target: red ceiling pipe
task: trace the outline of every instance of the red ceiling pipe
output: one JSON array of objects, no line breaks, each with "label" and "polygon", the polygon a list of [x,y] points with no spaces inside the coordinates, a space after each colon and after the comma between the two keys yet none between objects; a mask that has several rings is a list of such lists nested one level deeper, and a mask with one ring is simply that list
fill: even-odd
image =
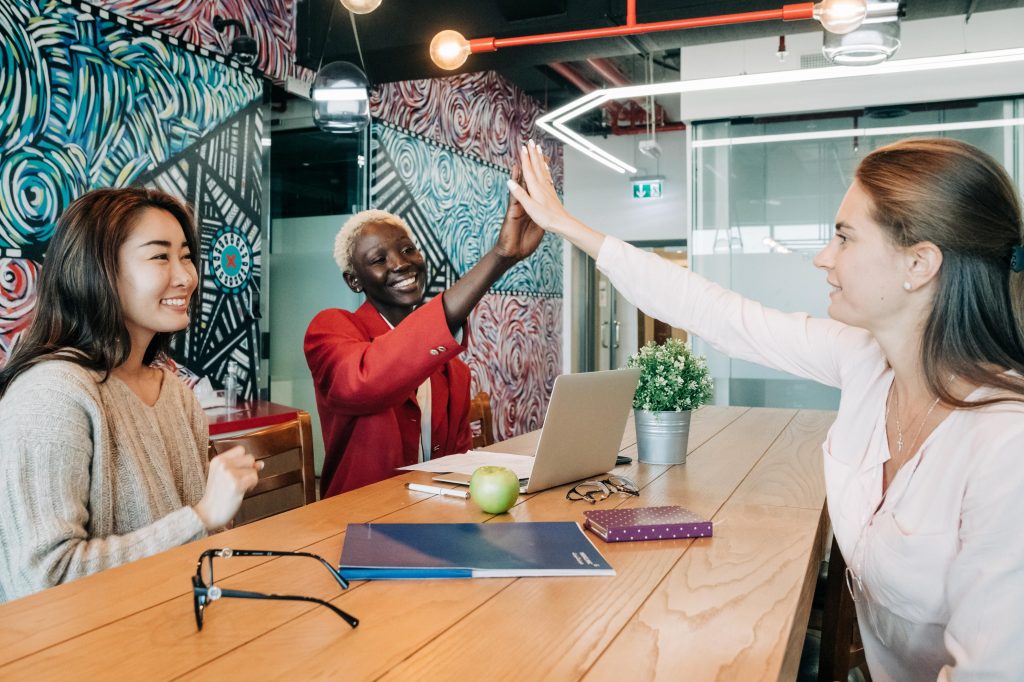
[{"label": "red ceiling pipe", "polygon": [[[585,94],[597,89],[597,86],[569,65],[564,63],[553,63],[548,65],[551,69],[560,75]],[[608,102],[606,106],[612,117],[612,121],[617,120],[621,107],[620,103],[614,102]]]},{"label": "red ceiling pipe", "polygon": [[619,87],[627,85],[632,85],[632,82],[609,60],[602,58],[591,58],[586,60],[589,65],[600,75],[611,84]]},{"label": "red ceiling pipe", "polygon": [[[600,58],[587,59],[587,63],[603,78],[613,86],[620,87],[634,84],[631,80],[622,73],[614,63],[607,59]],[[661,125],[665,123],[664,108],[660,105],[655,103],[655,121],[656,125]],[[631,100],[643,111],[646,119],[646,108],[643,101],[637,99]]]},{"label": "red ceiling pipe", "polygon": [[636,26],[636,0],[627,0],[626,25],[629,26]]},{"label": "red ceiling pipe", "polygon": [[552,63],[547,66],[570,82],[575,87],[585,94],[597,89],[597,86],[588,80],[567,64],[561,63]]},{"label": "red ceiling pipe", "polygon": [[[648,132],[646,124],[646,112],[638,107],[625,107],[617,102],[607,102],[604,106],[609,113],[613,134],[638,134]],[[581,74],[569,64],[561,63],[552,63],[547,66],[557,73],[585,94],[597,89],[597,86]],[[663,124],[663,115],[655,129],[658,132],[685,130],[685,125],[681,123]],[[621,125],[620,120],[624,117],[630,121],[627,125]]]},{"label": "red ceiling pipe", "polygon": [[[628,127],[619,127],[612,132],[617,135],[637,135],[650,133],[645,124]],[[666,123],[655,128],[655,132],[658,133],[687,130],[685,123]]]},{"label": "red ceiling pipe", "polygon": [[750,12],[657,22],[628,24],[629,7],[627,3],[627,24],[622,26],[505,38],[481,38],[469,40],[470,53],[494,51],[501,48],[620,36],[665,31],[777,20],[788,21],[812,19],[814,11],[814,2],[784,5],[781,9]]}]

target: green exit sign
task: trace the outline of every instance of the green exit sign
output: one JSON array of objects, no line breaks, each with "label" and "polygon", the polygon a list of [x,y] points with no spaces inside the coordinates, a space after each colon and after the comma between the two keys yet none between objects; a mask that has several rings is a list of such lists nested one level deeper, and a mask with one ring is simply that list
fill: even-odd
[{"label": "green exit sign", "polygon": [[662,195],[662,180],[658,179],[648,179],[644,180],[638,179],[632,181],[632,195],[634,199],[647,199],[660,198]]}]

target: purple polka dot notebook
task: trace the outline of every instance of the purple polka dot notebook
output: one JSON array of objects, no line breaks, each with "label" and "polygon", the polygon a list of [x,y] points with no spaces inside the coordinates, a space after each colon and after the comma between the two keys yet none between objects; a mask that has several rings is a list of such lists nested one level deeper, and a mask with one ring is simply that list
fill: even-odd
[{"label": "purple polka dot notebook", "polygon": [[679,506],[663,506],[659,507],[627,508],[587,511],[583,512],[586,519],[585,526],[607,542],[636,541],[683,538],[708,537],[712,536],[712,522],[702,518],[691,511]]}]

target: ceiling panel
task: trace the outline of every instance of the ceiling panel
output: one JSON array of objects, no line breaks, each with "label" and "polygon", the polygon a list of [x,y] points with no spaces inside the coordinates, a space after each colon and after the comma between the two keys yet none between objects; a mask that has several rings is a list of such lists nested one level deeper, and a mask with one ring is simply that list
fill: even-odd
[{"label": "ceiling panel", "polygon": [[[427,51],[431,37],[444,28],[456,29],[469,38],[514,36],[613,26],[625,23],[625,0],[384,0],[375,12],[355,19],[367,71],[372,83],[451,75],[430,63]],[[491,54],[472,55],[461,71],[497,70],[541,101],[554,105],[578,95],[578,91],[543,66],[550,63],[578,62],[591,57],[616,57],[677,50],[680,46],[821,30],[814,22],[770,22],[649,34],[637,37],[591,40],[505,49]],[[316,71],[320,64],[340,59],[359,63],[350,15],[337,0],[300,0],[297,7],[298,63]],[[783,2],[757,0],[637,0],[638,22],[648,22],[781,8]],[[1024,0],[907,0],[907,20],[1024,7]]]}]

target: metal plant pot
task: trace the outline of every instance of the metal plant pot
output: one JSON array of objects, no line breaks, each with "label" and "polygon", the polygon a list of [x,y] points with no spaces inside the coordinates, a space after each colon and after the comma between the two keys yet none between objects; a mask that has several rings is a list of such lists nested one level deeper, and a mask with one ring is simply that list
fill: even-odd
[{"label": "metal plant pot", "polygon": [[638,456],[639,462],[654,464],[685,464],[686,458],[690,423],[692,411],[659,411],[655,412],[638,409],[634,409]]}]

